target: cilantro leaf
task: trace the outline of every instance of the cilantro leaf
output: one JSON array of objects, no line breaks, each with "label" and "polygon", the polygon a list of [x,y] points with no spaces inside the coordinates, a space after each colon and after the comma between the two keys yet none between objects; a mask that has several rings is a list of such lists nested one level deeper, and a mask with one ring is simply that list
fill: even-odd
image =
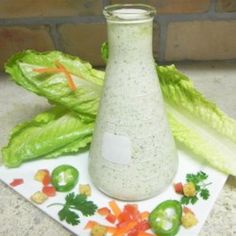
[{"label": "cilantro leaf", "polygon": [[189,203],[194,204],[198,201],[198,197],[197,196],[191,197],[183,196],[180,201],[182,203],[180,204],[186,205],[191,204]]},{"label": "cilantro leaf", "polygon": [[180,201],[182,203],[180,204],[187,205],[191,202],[190,201],[191,198],[184,196],[183,196]]},{"label": "cilantro leaf", "polygon": [[63,207],[58,213],[59,217],[61,221],[66,220],[67,223],[73,225],[78,225],[80,223],[79,216],[73,211],[72,211],[67,207]]},{"label": "cilantro leaf", "polygon": [[195,204],[198,200],[198,198],[199,197],[195,196],[190,198],[191,200],[190,199],[191,204]]},{"label": "cilantro leaf", "polygon": [[64,204],[58,203],[54,203],[48,206],[57,205],[62,205],[63,207],[58,213],[58,215],[61,221],[65,221],[69,224],[74,225],[78,225],[80,222],[80,216],[78,212],[80,212],[85,216],[89,216],[94,215],[97,209],[97,206],[91,201],[87,201],[87,196],[83,194],[79,194],[75,195],[75,193],[69,193],[65,198],[65,202]]},{"label": "cilantro leaf", "polygon": [[80,194],[75,196],[72,202],[71,202],[75,209],[80,211],[85,216],[90,216],[94,214],[97,208],[97,206],[91,201],[87,201],[87,196],[83,194]]},{"label": "cilantro leaf", "polygon": [[197,172],[197,174],[187,174],[186,177],[186,181],[189,182],[194,182],[192,183],[197,184],[207,179],[208,177],[208,175],[202,171],[198,171],[200,172]]},{"label": "cilantro leaf", "polygon": [[197,173],[197,178],[198,182],[201,182],[207,179],[208,177],[208,176],[205,172],[201,171]]},{"label": "cilantro leaf", "polygon": [[200,194],[201,197],[205,200],[207,200],[208,199],[210,194],[209,195],[209,190],[207,189],[201,189]]},{"label": "cilantro leaf", "polygon": [[66,204],[72,204],[75,196],[75,193],[71,192],[73,193],[69,193],[65,198],[66,202]]},{"label": "cilantro leaf", "polygon": [[187,182],[191,182],[195,183],[195,175],[193,174],[187,174],[186,176],[186,180]]}]

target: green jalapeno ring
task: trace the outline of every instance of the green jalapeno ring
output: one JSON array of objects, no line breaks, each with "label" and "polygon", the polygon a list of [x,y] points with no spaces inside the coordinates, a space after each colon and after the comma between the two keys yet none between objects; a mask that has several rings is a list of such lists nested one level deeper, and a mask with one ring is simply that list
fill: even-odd
[{"label": "green jalapeno ring", "polygon": [[79,173],[77,169],[70,165],[61,165],[57,167],[52,171],[52,184],[56,189],[57,191],[61,192],[65,192],[69,191],[73,189],[77,183],[79,178]]},{"label": "green jalapeno ring", "polygon": [[160,236],[172,236],[176,235],[180,227],[181,223],[182,210],[182,206],[180,202],[176,200],[166,200],[158,205],[150,214],[149,217],[149,221],[150,225],[154,232]]}]

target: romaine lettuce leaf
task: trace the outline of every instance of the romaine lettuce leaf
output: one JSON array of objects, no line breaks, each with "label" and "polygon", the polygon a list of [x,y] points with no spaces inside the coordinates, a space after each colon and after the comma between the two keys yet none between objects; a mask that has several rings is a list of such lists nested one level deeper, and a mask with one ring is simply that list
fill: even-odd
[{"label": "romaine lettuce leaf", "polygon": [[[78,58],[56,51],[40,53],[31,50],[27,50],[11,57],[4,67],[6,71],[16,83],[33,92],[48,99],[50,103],[59,104],[68,109],[77,113],[82,120],[89,121],[94,120],[96,115],[98,103],[101,94],[104,72],[93,69],[89,63],[84,62]],[[42,68],[54,68],[56,62],[63,64],[66,69],[71,73],[73,80],[77,87],[76,91],[71,90],[68,85],[66,76],[62,73],[39,73],[33,70],[35,69]]]},{"label": "romaine lettuce leaf", "polygon": [[[85,142],[86,144],[91,141],[92,129],[92,124],[87,124],[84,122],[94,122],[97,110],[103,82],[104,72],[92,69],[91,65],[84,62],[77,58],[69,56],[59,52],[39,53],[32,51],[28,51],[13,56],[6,65],[6,70],[12,77],[12,79],[25,88],[39,95],[44,96],[52,103],[56,104],[62,111],[60,118],[51,121],[51,130],[53,126],[57,127],[60,120],[65,121],[65,126],[63,130],[61,128],[61,134],[57,134],[56,129],[54,135],[60,137],[67,137],[73,130],[65,127],[70,124],[66,121],[71,119],[75,121],[78,118],[78,131],[87,128],[87,125],[91,125],[90,133],[85,137],[73,140],[67,139],[61,140],[54,145],[53,136],[41,137],[37,140],[39,146],[42,145],[41,149],[35,149],[34,139],[30,140],[25,147],[22,140],[21,133],[28,132],[28,136],[34,136],[37,130],[35,126],[31,131],[31,122],[22,125],[23,128],[16,128],[12,138],[7,148],[3,152],[4,160],[9,162],[15,153],[16,144],[20,145],[25,149],[21,153],[22,159],[25,156],[29,159],[37,158],[41,156],[48,157],[54,157],[61,154],[71,152],[76,152],[80,146],[80,142]],[[169,66],[157,66],[157,71],[168,115],[168,119],[172,132],[177,144],[183,148],[188,150],[214,167],[228,174],[236,175],[236,121],[229,117],[214,104],[206,99],[202,94],[195,89],[190,79],[177,70],[174,65]],[[74,80],[79,88],[74,92],[70,91],[63,74],[55,74],[39,75],[32,69],[43,67],[54,67],[55,60],[59,60],[68,70],[72,75]],[[47,122],[41,126],[41,133],[47,127]],[[53,147],[44,144],[44,137]],[[68,117],[68,111],[74,112],[73,115]],[[46,119],[51,119],[49,113]],[[78,117],[74,116],[76,113]]]},{"label": "romaine lettuce leaf", "polygon": [[10,141],[7,146],[2,149],[4,164],[9,167],[16,167],[23,163],[23,162],[39,158],[46,158],[55,157],[67,153],[76,152],[86,147],[91,141],[94,123],[83,123],[75,113],[69,112],[62,107],[54,107],[48,111],[40,114],[30,121],[19,125],[12,131]]},{"label": "romaine lettuce leaf", "polygon": [[209,101],[199,92],[195,89],[191,81],[183,74],[176,69],[174,65],[169,66],[157,66],[157,70],[159,77],[162,92],[164,97],[165,105],[168,115],[168,120],[174,137],[178,146],[194,153],[197,158],[200,158],[212,166],[228,174],[236,175],[236,121],[228,116],[213,103]]}]

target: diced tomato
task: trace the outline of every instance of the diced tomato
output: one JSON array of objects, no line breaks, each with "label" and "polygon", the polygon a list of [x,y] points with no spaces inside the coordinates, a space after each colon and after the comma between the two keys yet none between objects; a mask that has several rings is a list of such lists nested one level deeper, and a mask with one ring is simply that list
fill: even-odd
[{"label": "diced tomato", "polygon": [[51,182],[51,177],[48,173],[47,175],[45,175],[42,182],[44,186],[46,186],[50,184]]},{"label": "diced tomato", "polygon": [[126,233],[128,233],[137,225],[137,221],[136,223],[133,219],[132,221],[130,221],[122,223],[122,225],[118,228],[117,229],[117,235],[126,235]]},{"label": "diced tomato", "polygon": [[151,228],[150,227],[148,220],[141,220],[143,221],[139,222],[135,228],[139,231],[145,231]]},{"label": "diced tomato", "polygon": [[101,208],[97,210],[98,214],[100,214],[102,216],[106,216],[111,213],[110,209],[106,207],[102,207],[104,208]]},{"label": "diced tomato", "polygon": [[137,205],[133,204],[126,204],[124,207],[124,212],[128,213],[131,219],[138,221],[142,220],[141,219],[141,215],[139,211],[138,210]]},{"label": "diced tomato", "polygon": [[52,197],[56,195],[56,190],[54,186],[44,186],[42,190],[42,192],[48,196],[48,197]]},{"label": "diced tomato", "polygon": [[119,216],[118,215],[118,220],[120,223],[130,221],[131,219],[131,218],[128,212],[121,212]]},{"label": "diced tomato", "polygon": [[130,230],[127,236],[138,236],[139,231],[135,228],[134,228]]},{"label": "diced tomato", "polygon": [[10,184],[10,186],[15,187],[24,183],[24,180],[20,178],[16,178],[18,179],[13,179],[13,180]]},{"label": "diced tomato", "polygon": [[183,185],[180,181],[179,183],[175,183],[174,186],[175,192],[179,194],[183,194]]},{"label": "diced tomato", "polygon": [[109,222],[113,224],[114,224],[116,220],[116,216],[114,216],[114,215],[110,213],[110,214],[107,215],[105,219]]}]

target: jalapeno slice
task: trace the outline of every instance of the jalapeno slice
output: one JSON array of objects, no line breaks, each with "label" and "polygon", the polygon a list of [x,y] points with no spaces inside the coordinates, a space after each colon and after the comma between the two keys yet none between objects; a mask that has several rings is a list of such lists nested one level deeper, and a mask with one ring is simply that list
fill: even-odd
[{"label": "jalapeno slice", "polygon": [[52,184],[56,189],[57,191],[61,192],[65,192],[69,191],[74,188],[78,181],[79,175],[79,173],[77,169],[70,165],[61,165],[57,167],[52,171]]},{"label": "jalapeno slice", "polygon": [[172,236],[176,235],[178,231],[181,224],[182,208],[181,204],[179,201],[173,200],[166,200],[158,205],[150,214],[149,217],[149,222],[151,227],[156,234],[160,236]]}]

